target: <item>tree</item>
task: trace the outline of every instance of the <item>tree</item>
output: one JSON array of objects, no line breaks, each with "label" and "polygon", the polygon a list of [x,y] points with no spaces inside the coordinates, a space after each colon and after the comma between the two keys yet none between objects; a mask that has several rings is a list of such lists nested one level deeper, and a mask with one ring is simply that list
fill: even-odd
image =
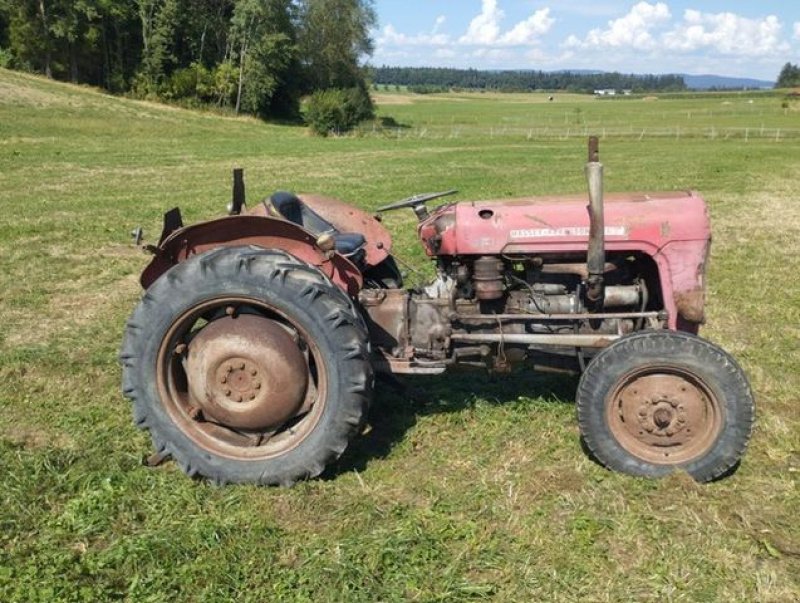
[{"label": "tree", "polygon": [[296,59],[297,48],[292,13],[292,0],[238,0],[232,18],[230,35],[238,63],[238,78],[235,108],[237,113],[241,111],[263,115],[268,115],[273,104],[273,99],[281,94],[281,88],[286,86],[290,75],[288,71]]},{"label": "tree", "polygon": [[370,34],[377,21],[371,0],[301,0],[299,4],[301,25],[301,58],[305,71],[306,86],[309,91],[333,88],[348,88],[365,87],[365,74],[361,64],[362,57],[371,55],[374,49]]},{"label": "tree", "polygon": [[171,72],[176,62],[173,53],[173,41],[175,37],[178,12],[179,7],[178,0],[136,0],[141,24],[142,48],[142,57],[140,71],[137,83],[138,92],[142,94],[157,94],[162,91],[167,77]]},{"label": "tree", "polygon": [[800,66],[787,62],[782,69],[779,75],[778,80],[775,86],[777,88],[786,88],[800,86]]}]

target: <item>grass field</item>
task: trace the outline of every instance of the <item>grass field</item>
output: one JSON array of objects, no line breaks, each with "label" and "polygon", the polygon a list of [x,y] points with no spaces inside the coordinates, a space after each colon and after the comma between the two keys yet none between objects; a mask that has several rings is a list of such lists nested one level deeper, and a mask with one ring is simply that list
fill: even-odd
[{"label": "grass field", "polygon": [[[773,96],[600,100],[575,96],[461,95],[432,97],[380,94],[381,113],[401,125],[343,138],[313,139],[305,130],[136,102],[0,70],[0,601],[461,601],[800,601],[800,421],[797,408],[800,389],[800,201],[800,114]],[[178,204],[189,221],[221,215],[229,196],[231,167],[243,166],[251,197],[282,189],[330,193],[370,209],[421,191],[460,188],[464,199],[582,191],[586,133],[601,134],[608,190],[696,188],[707,197],[715,224],[706,336],[736,354],[751,378],[759,409],[756,433],[740,471],[726,480],[701,487],[680,474],[657,483],[610,473],[589,460],[580,448],[573,404],[575,380],[525,374],[496,379],[481,375],[416,380],[431,400],[419,405],[379,388],[370,418],[371,428],[322,479],[289,489],[214,486],[189,480],[169,463],[155,470],[142,466],[151,442],[134,428],[119,386],[118,349],[124,322],[140,294],[136,278],[148,259],[130,245],[128,231],[142,224],[151,241],[158,236],[161,212]],[[399,255],[424,270],[425,262],[416,247],[411,211],[388,217]]]}]

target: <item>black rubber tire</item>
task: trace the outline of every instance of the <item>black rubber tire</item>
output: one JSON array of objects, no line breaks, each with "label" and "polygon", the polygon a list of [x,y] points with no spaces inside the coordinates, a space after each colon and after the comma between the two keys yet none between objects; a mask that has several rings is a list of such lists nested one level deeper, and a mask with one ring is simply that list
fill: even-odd
[{"label": "black rubber tire", "polygon": [[[128,321],[120,357],[123,365],[123,394],[132,401],[135,426],[149,431],[157,454],[172,457],[187,475],[205,477],[217,483],[248,483],[289,486],[298,481],[316,477],[344,452],[351,438],[358,434],[366,417],[373,390],[373,371],[369,361],[369,342],[365,324],[351,300],[318,270],[281,251],[252,247],[219,248],[193,257],[169,270],[150,287]],[[325,361],[327,392],[324,409],[316,425],[295,448],[275,458],[233,460],[198,445],[172,419],[160,397],[157,385],[157,359],[162,340],[178,317],[207,300],[229,295],[240,295],[260,299],[277,309],[314,337],[314,342]]]},{"label": "black rubber tire", "polygon": [[[755,417],[755,404],[748,380],[739,365],[727,352],[702,338],[681,332],[661,331],[646,331],[622,338],[598,354],[590,363],[580,379],[577,394],[577,410],[581,434],[589,450],[607,468],[635,476],[654,478],[662,477],[678,469],[683,469],[699,482],[708,482],[720,478],[737,465],[745,451],[752,433]],[[705,453],[678,466],[648,462],[634,455],[621,445],[608,425],[607,406],[618,383],[633,371],[653,363],[671,365],[690,373],[712,391],[724,411],[721,429],[718,436]]]}]

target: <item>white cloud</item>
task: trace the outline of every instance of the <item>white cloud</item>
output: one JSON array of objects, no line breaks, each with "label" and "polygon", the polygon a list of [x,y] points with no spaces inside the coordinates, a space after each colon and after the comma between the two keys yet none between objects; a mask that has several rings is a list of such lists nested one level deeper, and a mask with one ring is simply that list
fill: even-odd
[{"label": "white cloud", "polygon": [[500,34],[500,23],[504,17],[504,13],[498,6],[497,0],[482,0],[482,12],[470,22],[467,32],[459,40],[462,44],[473,45],[492,45],[497,41]]},{"label": "white cloud", "polygon": [[554,18],[550,17],[550,8],[545,8],[537,11],[527,19],[518,23],[500,38],[499,42],[503,44],[520,46],[537,44],[541,36],[547,34],[555,22]]},{"label": "white cloud", "polygon": [[800,39],[800,22],[795,22],[794,25],[794,36],[796,39]]},{"label": "white cloud", "polygon": [[642,1],[632,7],[630,11],[624,16],[608,22],[608,27],[604,29],[599,28],[591,30],[583,41],[573,35],[566,39],[565,45],[569,47],[628,47],[636,49],[652,49],[657,43],[651,31],[671,19],[671,14],[668,6],[664,3],[660,2],[653,4]]},{"label": "white cloud", "polygon": [[447,34],[437,33],[440,25],[438,18],[437,23],[433,30],[429,33],[419,33],[415,35],[409,35],[399,32],[390,24],[384,27],[377,39],[377,43],[379,47],[394,46],[445,46],[451,44],[451,39]]},{"label": "white cloud", "polygon": [[509,30],[502,34],[501,24],[505,16],[504,12],[499,6],[497,0],[482,0],[482,6],[481,13],[472,19],[466,32],[459,40],[460,44],[472,46],[529,46],[538,44],[541,37],[549,32],[556,20],[551,17],[549,8],[544,8],[536,11],[526,19],[517,23]]},{"label": "white cloud", "polygon": [[742,56],[765,56],[787,51],[788,47],[781,37],[782,24],[774,14],[761,19],[750,19],[729,12],[719,13],[706,13],[689,9],[684,12],[683,21],[662,37],[666,49],[689,52],[705,49],[709,49],[725,55]]}]

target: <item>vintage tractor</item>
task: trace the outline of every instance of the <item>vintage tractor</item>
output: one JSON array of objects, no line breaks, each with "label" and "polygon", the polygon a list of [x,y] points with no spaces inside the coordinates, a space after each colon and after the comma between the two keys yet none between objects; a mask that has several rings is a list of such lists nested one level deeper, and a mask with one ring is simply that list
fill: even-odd
[{"label": "vintage tractor", "polygon": [[455,366],[480,367],[502,373],[523,362],[539,370],[573,371],[581,375],[577,390],[577,411],[581,435],[594,457],[609,468],[636,476],[659,477],[681,468],[701,482],[730,473],[745,452],[754,420],[754,400],[746,377],[732,356],[696,334],[704,319],[705,274],[711,237],[704,199],[694,192],[613,195],[604,200],[596,139],[590,139],[587,196],[530,198],[491,202],[448,203],[431,210],[426,203],[455,192],[419,195],[380,209],[379,213],[408,207],[417,215],[419,239],[436,266],[436,278],[427,286],[406,290],[392,253],[392,239],[379,218],[332,198],[279,192],[245,212],[243,174],[236,170],[230,216],[184,227],[178,210],[168,211],[159,244],[145,247],[155,256],[141,277],[144,296],[128,322],[121,354],[124,393],[132,402],[136,425],[150,432],[159,458],[174,457],[185,472],[223,483],[289,484],[318,476],[363,429],[377,375],[437,375]]}]

